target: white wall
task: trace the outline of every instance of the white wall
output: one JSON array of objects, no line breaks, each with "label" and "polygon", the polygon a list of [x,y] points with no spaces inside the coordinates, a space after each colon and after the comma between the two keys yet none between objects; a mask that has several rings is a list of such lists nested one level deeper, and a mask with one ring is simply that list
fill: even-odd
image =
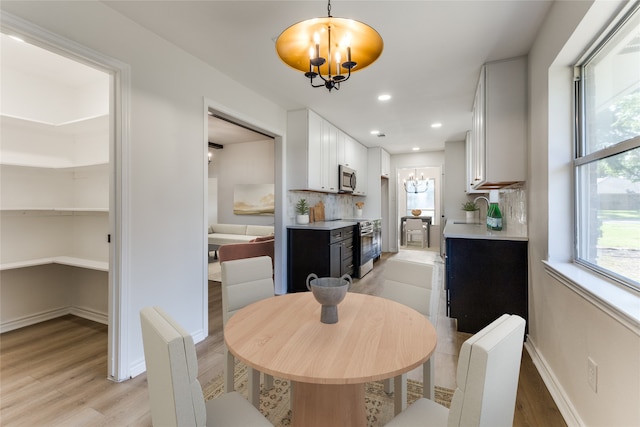
[{"label": "white wall", "polygon": [[449,218],[461,218],[465,215],[461,210],[461,204],[467,201],[466,190],[466,163],[465,158],[466,154],[465,147],[465,141],[446,141],[445,146],[444,179],[443,200],[443,216]]},{"label": "white wall", "polygon": [[[542,261],[567,261],[571,259],[572,237],[572,199],[571,176],[572,134],[571,128],[572,67],[582,52],[612,17],[620,2],[606,1],[561,1],[554,4],[529,56],[530,129],[529,186],[529,256],[530,260],[529,339],[527,345],[548,386],[569,425],[616,426],[640,425],[640,341],[638,325],[618,315],[567,282],[549,274]],[[587,357],[593,358],[598,365],[598,391],[592,391],[587,382]]]},{"label": "white wall", "polygon": [[206,190],[207,176],[203,98],[210,99],[275,134],[284,135],[286,127],[286,114],[284,110],[240,85],[233,80],[98,2],[18,2],[2,1],[1,9],[131,66],[131,91],[130,142],[125,155],[129,160],[129,184],[130,211],[123,214],[129,225],[128,241],[122,242],[128,249],[127,272],[125,288],[126,306],[121,308],[127,320],[123,324],[126,350],[125,361],[129,374],[136,375],[143,366],[143,352],[139,321],[139,310],[146,305],[161,305],[198,339],[205,335],[206,317],[203,300],[206,294]]},{"label": "white wall", "polygon": [[274,225],[274,215],[237,215],[233,213],[234,193],[235,186],[241,184],[275,184],[275,160],[274,141],[269,139],[259,141],[231,144],[226,145],[224,149],[216,151],[216,159],[219,163],[217,205],[218,223],[264,225]]}]

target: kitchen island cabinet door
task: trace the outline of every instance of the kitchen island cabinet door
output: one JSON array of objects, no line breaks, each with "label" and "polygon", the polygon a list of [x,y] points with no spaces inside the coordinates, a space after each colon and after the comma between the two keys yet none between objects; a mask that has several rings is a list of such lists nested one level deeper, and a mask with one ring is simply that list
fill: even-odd
[{"label": "kitchen island cabinet door", "polygon": [[287,293],[306,291],[306,279],[312,272],[319,277],[331,277],[338,278],[345,274],[353,275],[353,267],[354,251],[353,238],[355,231],[355,227],[346,227],[332,230],[296,229],[288,229],[288,280]]},{"label": "kitchen island cabinet door", "polygon": [[449,238],[446,241],[446,270],[448,305],[448,316],[457,319],[458,332],[476,333],[504,313],[516,314],[528,320],[528,274],[527,245],[526,241]]}]

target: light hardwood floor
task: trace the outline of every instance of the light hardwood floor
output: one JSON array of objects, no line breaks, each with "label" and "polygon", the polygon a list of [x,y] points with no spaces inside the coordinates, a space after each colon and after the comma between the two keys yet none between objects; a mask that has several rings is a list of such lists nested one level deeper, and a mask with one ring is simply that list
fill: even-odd
[{"label": "light hardwood floor", "polygon": [[[66,316],[0,335],[0,426],[151,426],[146,377],[145,373],[123,383],[115,383],[106,379],[107,365],[107,326],[72,316]],[[525,350],[521,369],[514,426],[562,426],[566,425]],[[223,369],[221,300],[220,287],[216,282],[209,282],[209,337],[196,346],[199,364],[199,379],[203,387],[221,374]],[[438,341],[436,356],[436,385],[454,388],[457,354],[461,344],[469,335],[456,332],[454,321],[445,317],[443,298],[437,323]],[[382,259],[376,262],[373,272],[354,282],[353,291],[372,294],[379,292],[382,282],[381,273],[389,254],[384,254]],[[434,256],[436,252],[422,251],[401,251],[397,256],[424,258]]]}]

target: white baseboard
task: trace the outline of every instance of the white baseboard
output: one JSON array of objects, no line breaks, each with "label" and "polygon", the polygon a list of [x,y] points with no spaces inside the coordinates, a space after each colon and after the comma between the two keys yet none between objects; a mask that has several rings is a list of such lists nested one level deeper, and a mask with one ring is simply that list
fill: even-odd
[{"label": "white baseboard", "polygon": [[108,314],[97,312],[93,310],[85,308],[72,306],[65,307],[56,309],[32,314],[18,318],[5,321],[0,324],[0,333],[8,332],[17,329],[29,326],[63,316],[70,314],[93,321],[104,324],[108,324]]},{"label": "white baseboard", "polygon": [[57,308],[59,309],[50,310],[32,314],[3,322],[0,325],[0,333],[2,333],[21,328],[59,317],[69,314],[69,307]]},{"label": "white baseboard", "polygon": [[585,425],[560,383],[555,376],[542,355],[538,352],[536,346],[529,335],[524,345],[540,375],[565,421],[569,427],[581,427]]},{"label": "white baseboard", "polygon": [[129,369],[130,377],[131,378],[133,378],[145,372],[146,372],[146,368],[145,359],[143,358],[131,364]]},{"label": "white baseboard", "polygon": [[95,322],[103,324],[108,325],[108,316],[106,313],[98,312],[94,310],[86,308],[74,306],[69,307],[69,313],[78,317],[84,318]]}]

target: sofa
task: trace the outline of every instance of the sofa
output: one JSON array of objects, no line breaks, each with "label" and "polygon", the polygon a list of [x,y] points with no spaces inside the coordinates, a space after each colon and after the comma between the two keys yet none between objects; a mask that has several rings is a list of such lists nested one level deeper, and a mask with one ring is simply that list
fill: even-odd
[{"label": "sofa", "polygon": [[219,247],[227,244],[240,243],[247,243],[260,237],[269,236],[274,234],[274,226],[254,225],[232,224],[216,224],[209,225],[208,232],[208,247],[210,252],[215,251],[215,258],[217,258],[217,251]]}]

